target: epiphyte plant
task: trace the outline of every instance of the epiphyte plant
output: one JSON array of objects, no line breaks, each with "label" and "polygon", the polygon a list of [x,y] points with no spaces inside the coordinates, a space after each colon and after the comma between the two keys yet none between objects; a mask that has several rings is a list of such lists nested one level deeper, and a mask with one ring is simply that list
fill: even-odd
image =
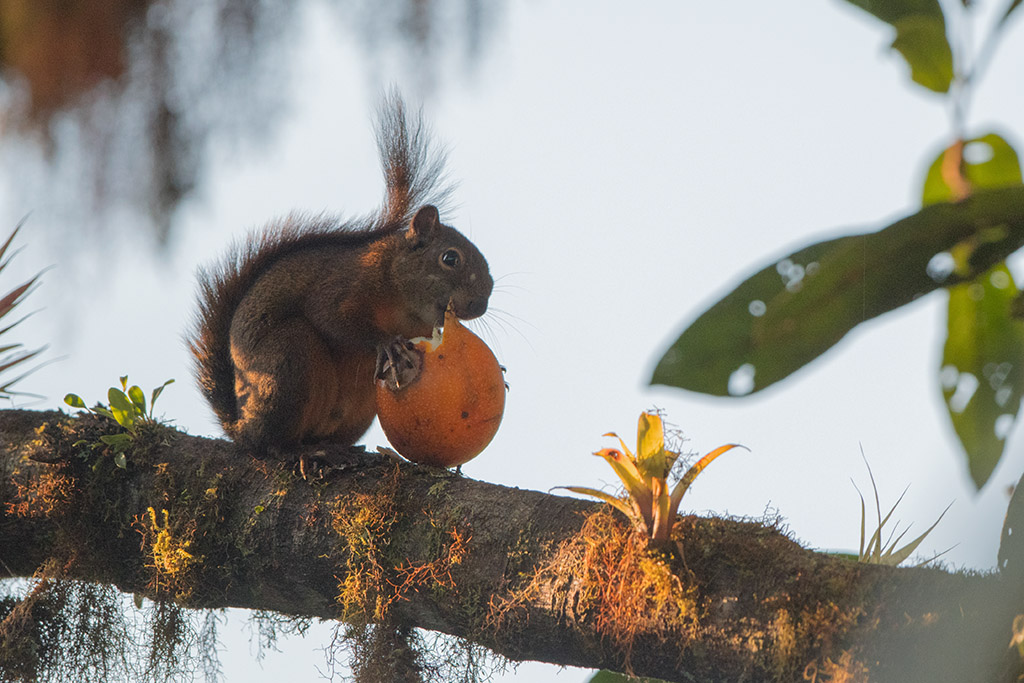
[{"label": "epiphyte plant", "polygon": [[622,450],[607,447],[594,453],[607,461],[621,481],[628,497],[623,499],[597,489],[576,486],[562,487],[567,490],[597,498],[610,504],[627,516],[653,545],[667,542],[683,497],[697,476],[717,457],[734,448],[743,446],[728,444],[721,446],[706,454],[688,468],[680,480],[670,489],[668,478],[681,453],[666,447],[664,424],[660,413],[644,411],[639,417],[636,454],[632,453],[616,433],[608,433],[603,436],[618,438]]},{"label": "epiphyte plant", "polygon": [[99,403],[90,408],[79,395],[70,392],[65,396],[64,402],[71,407],[86,410],[94,414],[103,416],[115,422],[126,431],[102,436],[99,439],[113,451],[115,464],[122,469],[126,468],[125,452],[134,440],[139,437],[139,430],[142,425],[153,424],[157,422],[153,414],[156,401],[166,387],[175,381],[171,378],[152,390],[148,406],[144,392],[136,385],[128,387],[127,375],[119,378],[122,388],[112,387],[108,390],[109,407]]}]

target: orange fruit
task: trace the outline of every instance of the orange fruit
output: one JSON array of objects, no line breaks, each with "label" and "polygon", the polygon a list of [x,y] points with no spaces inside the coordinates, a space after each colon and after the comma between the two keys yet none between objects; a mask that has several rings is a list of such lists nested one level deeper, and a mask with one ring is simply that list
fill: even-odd
[{"label": "orange fruit", "polygon": [[503,415],[506,391],[502,369],[490,348],[449,311],[445,316],[442,340],[434,349],[430,340],[417,342],[410,353],[421,354],[422,363],[418,376],[396,389],[384,380],[377,379],[376,399],[379,421],[388,439],[397,452],[413,462],[440,467],[456,467],[475,457],[488,445],[497,431]]}]

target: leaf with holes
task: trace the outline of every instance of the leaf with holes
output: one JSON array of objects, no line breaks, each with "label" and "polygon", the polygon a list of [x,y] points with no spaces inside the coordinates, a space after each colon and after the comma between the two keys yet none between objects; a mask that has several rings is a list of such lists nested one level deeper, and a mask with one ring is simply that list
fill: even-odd
[{"label": "leaf with holes", "polygon": [[[955,430],[966,454],[969,473],[976,487],[982,488],[1003,455],[1007,435],[1016,419],[1024,386],[1024,375],[1020,367],[1024,345],[1024,323],[1013,315],[1013,305],[1019,293],[1011,274],[1004,264],[999,264],[972,280],[949,288],[947,331],[940,374],[943,395]],[[932,162],[926,177],[921,198],[925,205],[964,197],[975,191],[1020,186],[1022,177],[1019,159],[1013,147],[1001,136],[991,133],[968,141],[954,143]],[[950,267],[956,275],[966,276],[971,272],[970,255],[987,246],[982,235],[948,251]]]},{"label": "leaf with holes", "polygon": [[1024,476],[1022,476],[1015,489],[1008,506],[1001,534],[1000,544],[998,552],[998,566],[1001,573],[1012,585],[1021,585],[1024,580]]},{"label": "leaf with holes", "polygon": [[750,394],[780,381],[824,353],[859,324],[911,302],[940,287],[950,285],[949,274],[935,271],[932,260],[962,244],[976,245],[966,253],[965,262],[972,273],[982,273],[1024,245],[1024,186],[977,192],[963,202],[934,204],[875,233],[851,235],[813,244],[774,262],[750,277],[697,318],[665,352],[654,370],[651,382],[721,396]]},{"label": "leaf with holes", "polygon": [[1018,155],[1012,146],[1000,134],[991,133],[962,142],[958,141],[939,154],[929,167],[923,187],[922,205],[959,200],[973,189],[995,189],[1022,184],[1022,174]]},{"label": "leaf with holes", "polygon": [[1020,370],[1024,345],[1024,323],[1011,316],[1011,309],[1018,290],[1007,267],[1001,263],[973,282],[951,288],[948,309],[947,338],[944,346],[941,373],[942,391],[955,430],[966,452],[969,472],[976,487],[980,489],[986,482],[1002,456],[1007,435],[1016,418],[1024,386],[1024,373]]}]

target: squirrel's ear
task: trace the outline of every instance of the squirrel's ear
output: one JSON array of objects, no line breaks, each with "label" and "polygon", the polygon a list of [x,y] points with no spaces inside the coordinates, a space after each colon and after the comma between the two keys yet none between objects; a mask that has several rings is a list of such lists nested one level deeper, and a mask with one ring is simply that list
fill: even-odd
[{"label": "squirrel's ear", "polygon": [[440,225],[439,213],[436,207],[432,205],[425,205],[418,210],[411,221],[406,235],[408,239],[418,242],[427,241],[436,233]]}]

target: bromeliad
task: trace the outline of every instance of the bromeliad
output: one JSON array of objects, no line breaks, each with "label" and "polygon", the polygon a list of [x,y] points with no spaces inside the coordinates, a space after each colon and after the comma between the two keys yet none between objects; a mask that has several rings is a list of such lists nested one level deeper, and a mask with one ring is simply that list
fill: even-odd
[{"label": "bromeliad", "polygon": [[705,455],[690,467],[679,482],[670,491],[667,478],[681,453],[666,448],[663,422],[659,413],[643,412],[639,419],[636,455],[631,452],[622,440],[614,433],[604,434],[618,439],[622,449],[606,448],[594,453],[607,461],[621,481],[628,495],[626,500],[596,489],[575,486],[563,487],[568,490],[597,498],[612,505],[632,520],[636,527],[657,544],[667,541],[682,498],[699,473],[720,455],[738,446],[734,444],[723,445]]}]

